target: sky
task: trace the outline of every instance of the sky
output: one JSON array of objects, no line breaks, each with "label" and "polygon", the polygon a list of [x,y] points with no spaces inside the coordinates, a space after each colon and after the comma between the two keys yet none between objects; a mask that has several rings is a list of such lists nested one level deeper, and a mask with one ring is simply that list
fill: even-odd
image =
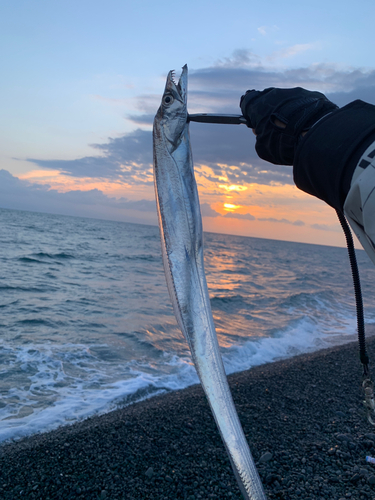
[{"label": "sky", "polygon": [[[375,104],[375,62],[373,58],[373,20],[375,16],[375,2],[368,0],[352,3],[314,1],[297,3],[293,0],[260,2],[237,0],[226,2],[207,0],[183,2],[137,0],[67,0],[61,2],[46,0],[18,0],[0,5],[0,57],[2,72],[0,83],[0,103],[2,114],[0,133],[0,207],[157,225],[152,168],[152,121],[160,103],[168,70],[175,69],[178,76],[184,63],[189,67],[188,108],[190,113],[202,112],[240,114],[239,99],[247,89],[300,86],[323,92],[340,107],[358,98]],[[255,137],[246,126],[190,123],[190,135],[205,231],[321,244],[344,246],[345,242],[334,209],[299,190],[293,184],[292,167],[271,165],[259,159],[254,151]]]}]

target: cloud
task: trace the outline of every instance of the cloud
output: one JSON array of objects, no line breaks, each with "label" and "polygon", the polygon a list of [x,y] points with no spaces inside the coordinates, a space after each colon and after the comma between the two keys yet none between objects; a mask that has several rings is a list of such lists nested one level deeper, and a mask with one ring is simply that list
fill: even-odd
[{"label": "cloud", "polygon": [[305,224],[303,221],[299,220],[291,221],[284,218],[283,219],[269,218],[259,218],[256,220],[263,221],[272,222],[289,224],[297,226],[304,226]]},{"label": "cloud", "polygon": [[34,163],[40,167],[54,170],[58,170],[70,176],[103,179],[119,180],[130,182],[136,177],[137,182],[152,183],[152,179],[150,176],[150,170],[152,166],[152,136],[151,132],[139,129],[115,139],[109,137],[108,142],[101,144],[93,144],[90,146],[99,151],[102,155],[85,157],[73,160],[44,160],[29,158],[28,161]]},{"label": "cloud", "polygon": [[338,222],[337,224],[333,224],[329,225],[325,224],[313,224],[310,226],[311,228],[320,230],[327,231],[341,232],[341,228]]},{"label": "cloud", "polygon": [[261,26],[257,28],[257,30],[261,35],[265,36],[269,34],[270,33],[278,31],[280,29],[275,25],[271,26]]},{"label": "cloud", "polygon": [[142,212],[156,212],[156,204],[155,200],[144,200],[146,199],[138,200],[129,200],[123,196],[119,199],[105,197],[107,198],[106,203],[108,206],[112,206],[116,208],[120,208],[130,210],[136,210]]},{"label": "cloud", "polygon": [[267,28],[266,26],[262,26],[257,29],[259,33],[263,35],[264,37],[267,33]]},{"label": "cloud", "polygon": [[201,203],[200,205],[201,213],[202,217],[216,217],[220,216],[220,213],[216,212],[215,210],[211,208],[210,204],[206,203]]},{"label": "cloud", "polygon": [[214,66],[224,68],[234,68],[250,66],[260,66],[260,57],[255,54],[249,50],[245,49],[236,49],[232,54],[232,56],[220,59],[216,62]]},{"label": "cloud", "polygon": [[[210,67],[190,71],[189,82],[189,112],[199,112],[240,113],[239,104],[240,97],[248,88],[283,87],[302,86],[306,88],[325,92],[329,98],[340,106],[359,98],[371,103],[375,104],[375,70],[351,69],[328,64],[316,64],[308,67],[278,70],[263,66],[258,57],[249,50],[242,49],[234,52],[231,57],[222,59]],[[133,122],[148,129],[144,131],[140,128],[116,138],[109,138],[106,143],[90,145],[97,154],[71,160],[29,158],[28,160],[42,168],[56,170],[77,178],[87,178],[104,179],[132,184],[152,184],[152,135],[149,127],[152,123],[154,114],[161,97],[151,94],[139,96],[135,106],[141,114],[128,117]],[[291,167],[275,166],[259,159],[254,149],[255,139],[251,131],[244,125],[222,125],[191,123],[190,128],[193,157],[196,166],[205,165],[210,167],[212,175],[206,170],[203,174],[208,180],[220,184],[219,177],[226,177],[230,183],[239,185],[253,183],[271,185],[276,183],[282,185],[293,184]],[[311,48],[310,44],[301,44],[287,49],[295,53]],[[237,166],[237,170],[226,166]]]},{"label": "cloud", "polygon": [[123,197],[119,199],[109,197],[96,188],[88,191],[77,190],[61,193],[47,186],[29,182],[13,176],[7,170],[0,170],[0,204],[1,208],[43,212],[52,212],[67,215],[75,215],[88,217],[156,224],[156,207],[155,200],[130,200]]},{"label": "cloud", "polygon": [[252,215],[250,213],[244,214],[232,212],[229,212],[223,217],[228,218],[242,219],[249,220],[255,220],[256,218]]},{"label": "cloud", "polygon": [[[214,103],[216,98],[218,104],[224,105],[238,106],[239,98],[248,88],[263,89],[269,87],[279,87],[288,88],[298,86],[333,94],[343,92],[348,94],[348,102],[350,101],[349,92],[354,91],[358,92],[357,98],[361,98],[361,93],[364,88],[372,89],[372,101],[375,105],[375,90],[373,86],[375,78],[375,70],[366,70],[358,68],[345,68],[332,64],[314,64],[307,67],[283,69],[268,68],[261,64],[254,67],[249,67],[245,64],[230,67],[219,64],[208,68],[190,71],[190,102],[197,98],[201,100],[202,95],[210,94],[210,103]],[[291,47],[290,51],[306,50],[311,46],[308,44]],[[251,59],[253,53],[249,52],[248,58]],[[245,55],[241,56],[246,59]]]},{"label": "cloud", "polygon": [[309,44],[298,44],[291,46],[285,48],[275,52],[268,57],[267,60],[270,61],[276,61],[274,60],[289,58],[306,51],[315,49],[317,48],[317,44],[311,43]]},{"label": "cloud", "polygon": [[[0,170],[0,207],[10,209],[62,214],[67,215],[157,225],[156,204],[154,199],[131,200],[124,197],[118,199],[108,196],[98,189],[92,189],[87,191],[77,190],[61,193],[47,185],[32,183],[13,176],[6,170]],[[287,219],[265,218],[256,218],[251,213],[244,214],[229,212],[223,215],[211,208],[210,203],[204,202],[201,206],[202,217],[219,218],[229,218],[252,221],[274,222],[299,226],[306,226],[304,222],[300,220],[292,221]],[[314,224],[308,227],[320,230],[327,231],[342,232],[338,223],[329,225],[325,224]]]},{"label": "cloud", "polygon": [[299,220],[291,221],[284,218],[283,219],[269,218],[257,218],[250,214],[251,213],[244,214],[233,212],[229,212],[223,217],[228,218],[244,219],[249,220],[255,220],[267,222],[271,222],[289,224],[296,226],[304,226],[305,224],[303,221]]},{"label": "cloud", "polygon": [[[274,166],[258,158],[255,152],[255,138],[250,129],[243,125],[221,125],[192,123],[190,127],[191,143],[195,165],[209,165],[217,176],[226,176],[230,182],[235,184],[250,183],[273,184],[271,183],[293,184],[291,167]],[[137,130],[116,139],[109,138],[109,142],[101,144],[93,144],[92,147],[100,151],[103,156],[93,156],[85,157],[74,160],[39,160],[34,158],[27,160],[44,169],[57,170],[70,176],[101,179],[117,180],[131,184],[152,184],[152,131]],[[239,170],[234,171],[224,165],[239,166]],[[216,182],[217,178],[211,176],[210,180]]]},{"label": "cloud", "polygon": [[138,125],[152,125],[154,120],[154,114],[150,113],[150,114],[133,115],[129,115],[128,114],[127,119]]}]

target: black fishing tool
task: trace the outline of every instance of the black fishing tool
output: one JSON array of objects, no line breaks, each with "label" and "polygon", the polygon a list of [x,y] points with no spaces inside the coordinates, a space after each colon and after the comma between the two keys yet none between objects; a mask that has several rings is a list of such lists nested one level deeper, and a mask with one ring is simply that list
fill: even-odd
[{"label": "black fishing tool", "polygon": [[243,115],[225,114],[195,113],[197,114],[188,114],[187,122],[191,121],[205,123],[231,124],[239,125],[240,124],[244,124],[249,126],[249,122]]}]

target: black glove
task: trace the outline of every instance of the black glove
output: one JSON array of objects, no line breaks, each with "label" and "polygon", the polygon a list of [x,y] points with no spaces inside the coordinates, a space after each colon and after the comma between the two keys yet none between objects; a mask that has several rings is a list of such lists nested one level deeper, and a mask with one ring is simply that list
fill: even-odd
[{"label": "black glove", "polygon": [[[299,87],[290,89],[267,88],[263,91],[249,90],[241,98],[240,105],[243,116],[247,119],[248,127],[255,129],[256,137],[256,150],[260,158],[275,164],[286,165],[293,165],[295,151],[303,132],[308,131],[319,119],[339,108],[330,101],[321,92],[309,91]],[[279,120],[286,128],[275,124],[275,120]]]}]

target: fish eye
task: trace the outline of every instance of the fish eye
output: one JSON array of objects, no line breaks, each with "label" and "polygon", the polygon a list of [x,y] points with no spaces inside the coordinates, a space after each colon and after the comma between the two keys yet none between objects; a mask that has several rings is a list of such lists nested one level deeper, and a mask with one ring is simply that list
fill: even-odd
[{"label": "fish eye", "polygon": [[174,100],[173,96],[169,94],[168,94],[163,97],[163,103],[168,106],[172,104]]}]

